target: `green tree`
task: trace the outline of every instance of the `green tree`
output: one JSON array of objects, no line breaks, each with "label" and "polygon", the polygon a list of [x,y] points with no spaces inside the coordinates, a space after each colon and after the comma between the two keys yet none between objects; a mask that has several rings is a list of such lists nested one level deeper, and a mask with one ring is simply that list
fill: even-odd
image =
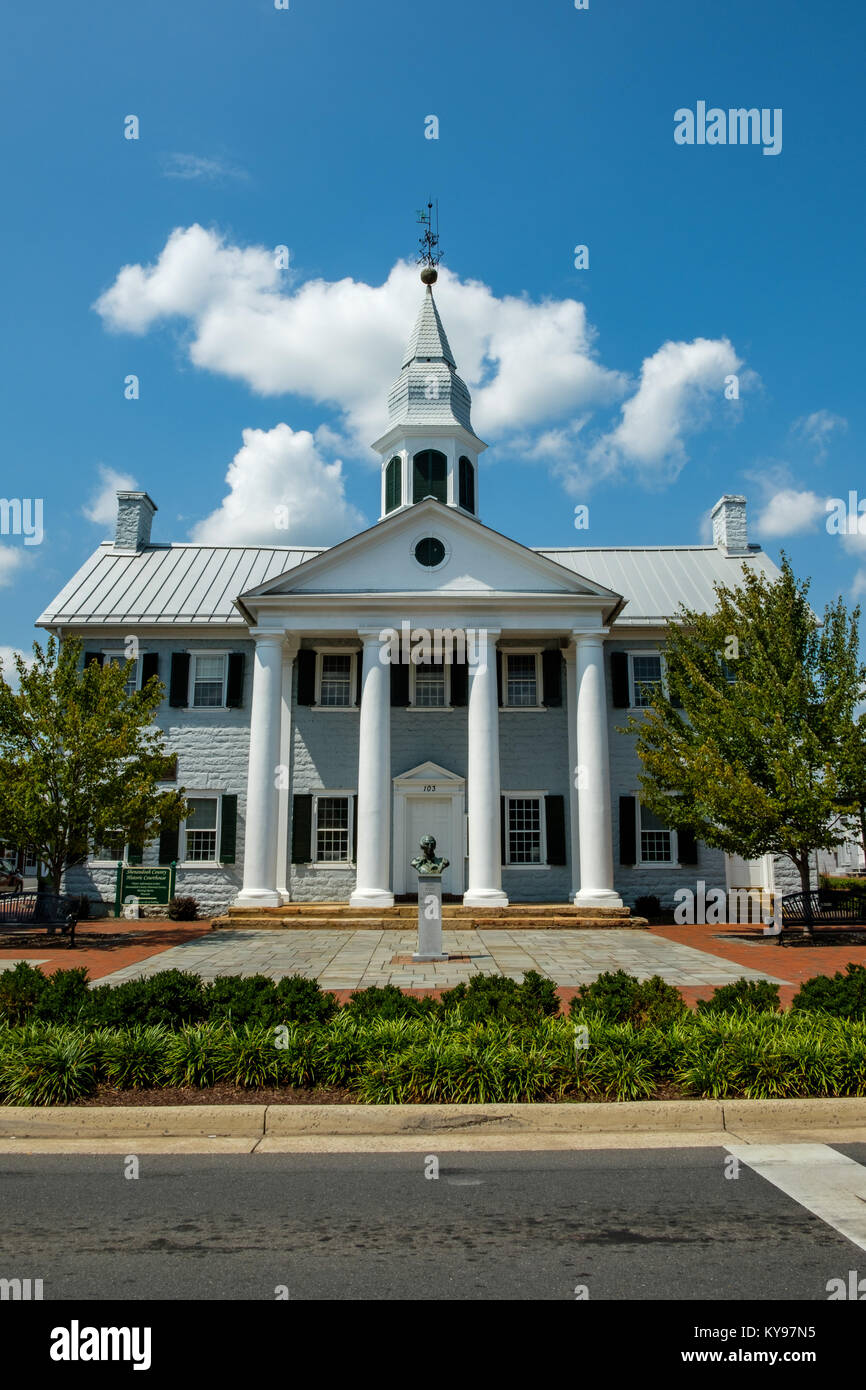
[{"label": "green tree", "polygon": [[743,587],[716,586],[717,607],[709,615],[682,607],[666,634],[668,693],[658,692],[646,713],[628,720],[627,731],[637,734],[637,749],[644,768],[640,778],[643,802],[669,826],[691,827],[705,844],[749,859],[768,853],[788,857],[798,870],[803,891],[809,891],[809,853],[841,843],[851,802],[842,750],[855,706],[863,695],[866,670],[858,657],[858,609],[849,616],[841,600],[827,608],[821,624],[807,602],[809,581],[797,581],[785,556],[775,582],[743,565]]},{"label": "green tree", "polygon": [[44,650],[35,642],[32,666],[17,655],[18,692],[11,688],[0,669],[0,826],[7,839],[32,846],[49,868],[52,890],[58,893],[67,861],[87,855],[91,848],[119,831],[126,840],[141,843],[157,834],[162,823],[175,826],[187,811],[182,789],[158,792],[156,784],[164,776],[167,757],[161,732],[152,725],[164,688],[155,676],[141,691],[128,693],[125,687],[133,665],[91,663],[81,669],[82,643],[70,637],[60,644],[51,636]]}]

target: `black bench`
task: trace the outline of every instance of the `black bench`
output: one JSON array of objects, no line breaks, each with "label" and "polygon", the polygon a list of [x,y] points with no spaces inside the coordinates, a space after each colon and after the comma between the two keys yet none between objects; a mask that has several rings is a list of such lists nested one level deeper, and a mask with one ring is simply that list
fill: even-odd
[{"label": "black bench", "polygon": [[69,934],[69,950],[75,947],[75,932],[78,918],[77,901],[66,896],[43,892],[22,892],[12,894],[0,895],[0,931],[31,931],[44,928],[51,937],[56,930]]},{"label": "black bench", "polygon": [[782,918],[784,927],[811,924],[818,926],[866,925],[866,893],[856,893],[838,890],[819,889],[806,893],[801,892],[785,895],[782,899]]}]

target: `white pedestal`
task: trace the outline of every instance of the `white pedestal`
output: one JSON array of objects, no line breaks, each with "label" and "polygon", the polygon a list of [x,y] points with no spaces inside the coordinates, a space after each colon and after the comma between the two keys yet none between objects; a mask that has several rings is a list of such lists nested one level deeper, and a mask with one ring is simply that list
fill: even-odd
[{"label": "white pedestal", "polygon": [[418,875],[418,950],[411,958],[419,962],[448,960],[448,953],[443,951],[442,925],[442,882],[441,875]]}]

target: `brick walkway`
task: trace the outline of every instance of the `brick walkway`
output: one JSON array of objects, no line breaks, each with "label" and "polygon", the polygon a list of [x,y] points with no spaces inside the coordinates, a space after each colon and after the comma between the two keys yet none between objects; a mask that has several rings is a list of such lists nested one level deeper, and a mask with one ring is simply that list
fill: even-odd
[{"label": "brick walkway", "polygon": [[0,972],[22,959],[41,966],[46,974],[73,967],[85,967],[91,979],[100,979],[124,967],[161,955],[196,937],[212,934],[209,921],[183,923],[167,921],[130,921],[112,918],[81,922],[76,934],[76,949],[67,949],[66,939],[58,934],[49,939],[43,930],[28,937],[18,932],[0,935]]}]

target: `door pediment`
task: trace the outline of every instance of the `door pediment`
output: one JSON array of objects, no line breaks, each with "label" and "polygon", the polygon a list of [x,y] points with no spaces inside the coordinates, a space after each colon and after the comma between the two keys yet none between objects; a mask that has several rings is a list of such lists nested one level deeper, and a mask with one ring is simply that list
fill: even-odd
[{"label": "door pediment", "polygon": [[443,790],[455,790],[465,785],[465,779],[431,761],[425,762],[393,778],[394,786],[404,788],[411,784],[436,784],[437,788]]}]

